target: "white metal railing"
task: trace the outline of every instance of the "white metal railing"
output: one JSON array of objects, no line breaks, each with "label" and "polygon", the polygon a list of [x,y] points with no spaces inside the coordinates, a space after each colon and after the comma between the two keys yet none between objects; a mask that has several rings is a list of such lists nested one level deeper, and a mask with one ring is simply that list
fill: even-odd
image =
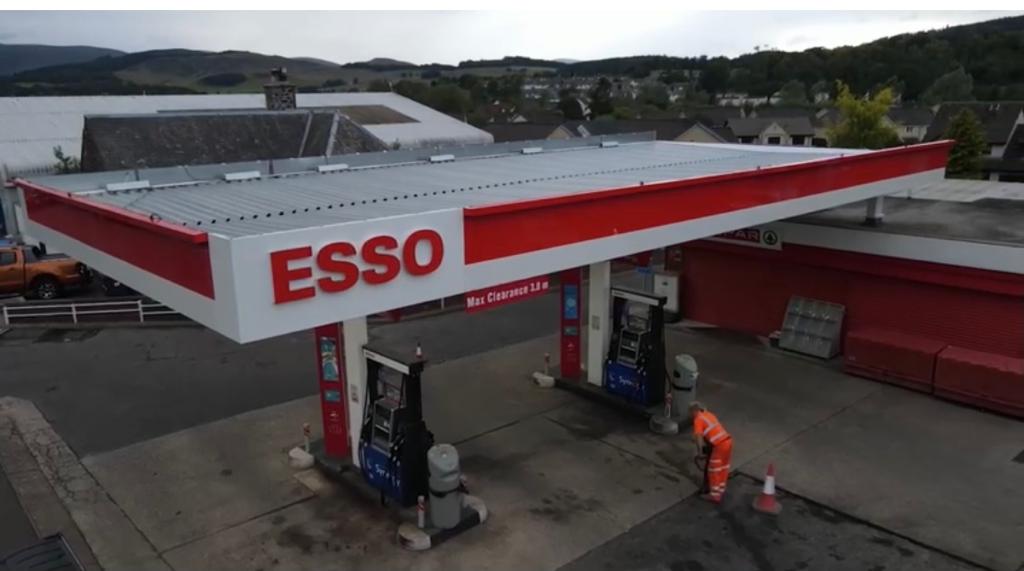
[{"label": "white metal railing", "polygon": [[159,321],[168,321],[167,317],[185,319],[184,316],[162,304],[151,300],[141,298],[115,301],[79,300],[70,300],[54,302],[23,302],[7,304],[0,307],[0,327],[12,327],[22,325],[100,323],[145,323],[155,318]]}]

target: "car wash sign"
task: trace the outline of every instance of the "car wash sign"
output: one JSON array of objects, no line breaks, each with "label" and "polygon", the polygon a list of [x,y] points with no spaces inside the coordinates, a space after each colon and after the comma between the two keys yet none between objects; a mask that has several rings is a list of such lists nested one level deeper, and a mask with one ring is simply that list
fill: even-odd
[{"label": "car wash sign", "polygon": [[550,286],[548,276],[540,276],[465,293],[465,309],[469,314],[539,296],[547,292]]},{"label": "car wash sign", "polygon": [[753,227],[737,230],[716,235],[707,239],[714,241],[732,244],[778,250],[782,250],[782,241],[780,233],[776,229],[768,227]]}]

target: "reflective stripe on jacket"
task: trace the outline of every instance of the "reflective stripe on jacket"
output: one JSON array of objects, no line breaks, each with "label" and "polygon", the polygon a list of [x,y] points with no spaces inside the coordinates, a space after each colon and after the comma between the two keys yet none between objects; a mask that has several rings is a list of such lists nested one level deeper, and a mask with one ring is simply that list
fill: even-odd
[{"label": "reflective stripe on jacket", "polygon": [[713,445],[722,441],[730,437],[715,415],[707,411],[704,411],[697,414],[693,424],[695,434],[703,436],[706,442]]}]

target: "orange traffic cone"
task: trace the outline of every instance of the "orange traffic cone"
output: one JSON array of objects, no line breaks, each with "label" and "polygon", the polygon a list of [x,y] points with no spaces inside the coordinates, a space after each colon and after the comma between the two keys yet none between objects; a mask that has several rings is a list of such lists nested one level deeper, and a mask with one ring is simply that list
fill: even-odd
[{"label": "orange traffic cone", "polygon": [[420,360],[423,359],[423,352],[421,346],[419,342],[417,342],[415,352],[415,358]]},{"label": "orange traffic cone", "polygon": [[767,469],[762,492],[753,503],[753,508],[759,512],[775,515],[781,512],[782,506],[777,502],[775,494],[775,470],[773,464],[769,464]]}]

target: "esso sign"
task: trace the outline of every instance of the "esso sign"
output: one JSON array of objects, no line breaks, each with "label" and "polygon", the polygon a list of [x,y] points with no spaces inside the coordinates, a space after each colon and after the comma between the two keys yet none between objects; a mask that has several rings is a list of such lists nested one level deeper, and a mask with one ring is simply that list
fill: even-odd
[{"label": "esso sign", "polygon": [[[434,230],[422,229],[410,233],[402,243],[390,235],[373,236],[359,245],[342,241],[328,243],[315,252],[311,246],[300,247],[270,252],[270,264],[275,305],[314,297],[318,291],[326,293],[339,293],[349,290],[361,281],[372,286],[382,285],[393,280],[403,272],[411,276],[425,276],[437,270],[443,261],[444,247],[442,236]],[[310,285],[295,284],[314,277],[314,266],[320,275]]]}]

